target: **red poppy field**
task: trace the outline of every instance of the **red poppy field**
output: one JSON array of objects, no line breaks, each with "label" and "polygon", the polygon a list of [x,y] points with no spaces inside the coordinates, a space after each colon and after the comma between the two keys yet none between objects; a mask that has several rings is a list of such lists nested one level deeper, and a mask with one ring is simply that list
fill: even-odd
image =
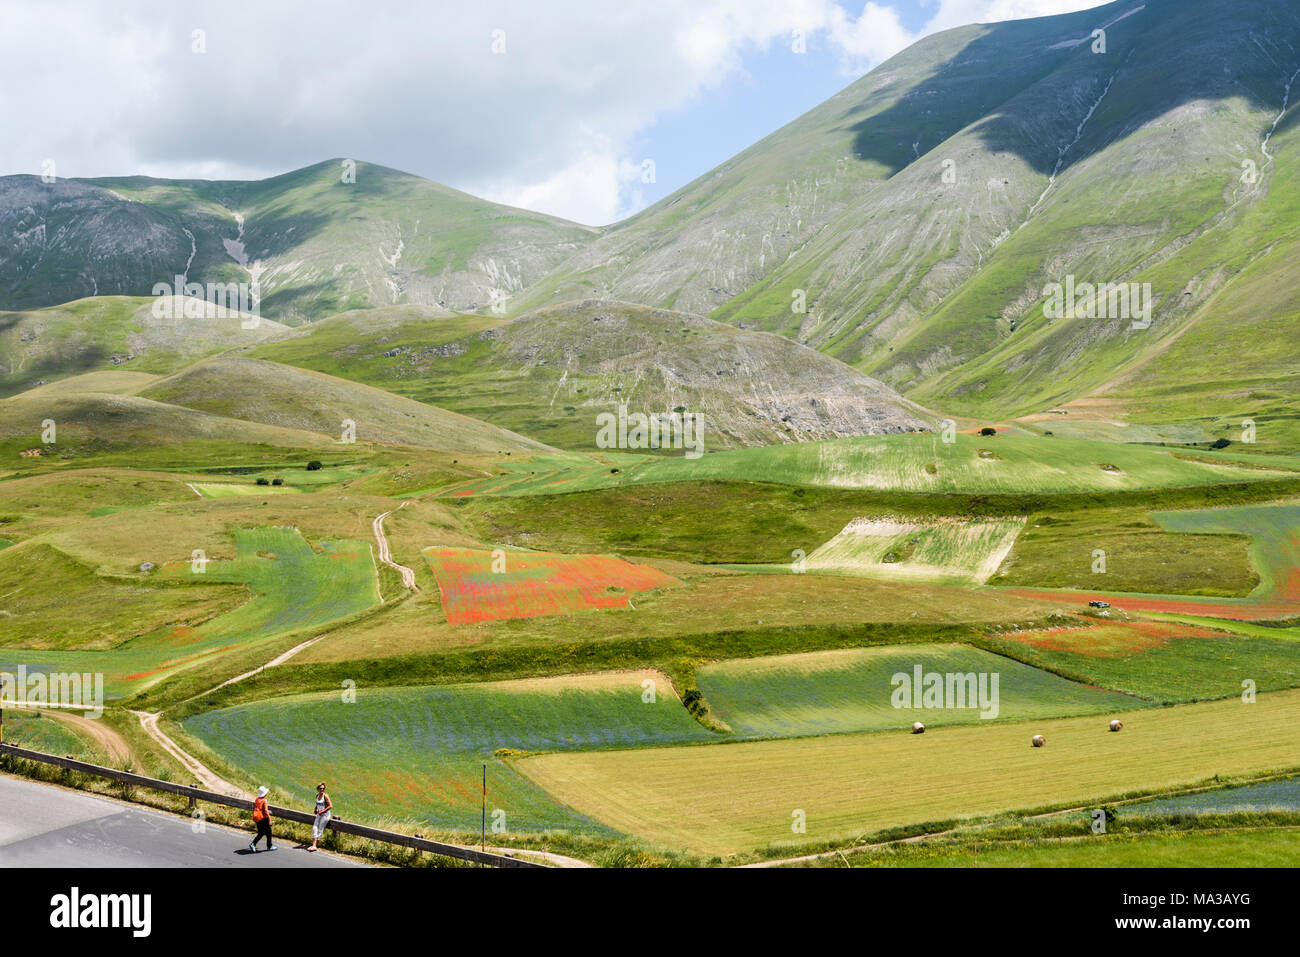
[{"label": "red poppy field", "polygon": [[423,550],[438,584],[443,608],[449,624],[466,624],[484,621],[548,616],[603,609],[627,609],[633,594],[679,584],[678,580],[654,567],[632,563],[611,555],[499,551],[495,560],[493,551],[463,548],[435,547]]}]

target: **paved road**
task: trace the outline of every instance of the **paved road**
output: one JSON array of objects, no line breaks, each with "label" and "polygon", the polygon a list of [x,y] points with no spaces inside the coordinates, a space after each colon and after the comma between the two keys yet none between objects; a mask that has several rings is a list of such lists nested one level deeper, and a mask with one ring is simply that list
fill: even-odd
[{"label": "paved road", "polygon": [[17,867],[341,867],[360,866],[351,860],[320,852],[312,854],[290,842],[281,843],[274,853],[247,854],[251,834],[207,823],[203,833],[194,834],[191,821],[179,816],[0,774],[0,868]]}]

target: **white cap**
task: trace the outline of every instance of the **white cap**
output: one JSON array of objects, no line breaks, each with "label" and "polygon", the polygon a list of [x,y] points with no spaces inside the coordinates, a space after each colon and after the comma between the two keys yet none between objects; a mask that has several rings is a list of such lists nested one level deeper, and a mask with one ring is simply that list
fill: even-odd
[{"label": "white cap", "polygon": [[265,786],[261,786],[258,790],[257,794],[259,798],[265,797],[269,793],[269,789]]}]

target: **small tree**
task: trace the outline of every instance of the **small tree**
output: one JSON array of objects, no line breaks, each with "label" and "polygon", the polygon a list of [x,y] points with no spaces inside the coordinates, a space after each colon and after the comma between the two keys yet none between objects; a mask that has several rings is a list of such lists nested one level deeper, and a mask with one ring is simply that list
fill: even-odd
[{"label": "small tree", "polygon": [[322,469],[322,463],[318,460],[313,460],[308,463],[306,467],[308,471],[314,471]]},{"label": "small tree", "polygon": [[270,484],[269,480],[264,477],[258,477],[256,480],[256,484],[260,486],[266,486]]},{"label": "small tree", "polygon": [[1232,442],[1226,438],[1219,438],[1210,445],[1210,449],[1220,449],[1228,447]]},{"label": "small tree", "polygon": [[997,431],[994,427],[986,427],[981,428],[979,435],[984,436],[993,436],[997,434]]},{"label": "small tree", "polygon": [[277,477],[272,480],[271,484],[274,486],[282,486],[284,483],[282,478]]}]

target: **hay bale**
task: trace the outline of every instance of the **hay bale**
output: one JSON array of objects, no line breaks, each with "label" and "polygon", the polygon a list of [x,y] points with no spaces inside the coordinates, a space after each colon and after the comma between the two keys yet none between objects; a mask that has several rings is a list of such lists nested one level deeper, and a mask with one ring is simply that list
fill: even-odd
[{"label": "hay bale", "polygon": [[1118,719],[1112,719],[1109,723],[1109,730],[1112,732],[1120,732],[1123,728],[1123,723]]},{"label": "hay bale", "polygon": [[912,734],[921,734],[925,732],[925,727],[923,723],[916,721],[912,726]]},{"label": "hay bale", "polygon": [[1040,734],[1032,736],[1032,746],[1036,748],[1045,746],[1045,737]]}]

